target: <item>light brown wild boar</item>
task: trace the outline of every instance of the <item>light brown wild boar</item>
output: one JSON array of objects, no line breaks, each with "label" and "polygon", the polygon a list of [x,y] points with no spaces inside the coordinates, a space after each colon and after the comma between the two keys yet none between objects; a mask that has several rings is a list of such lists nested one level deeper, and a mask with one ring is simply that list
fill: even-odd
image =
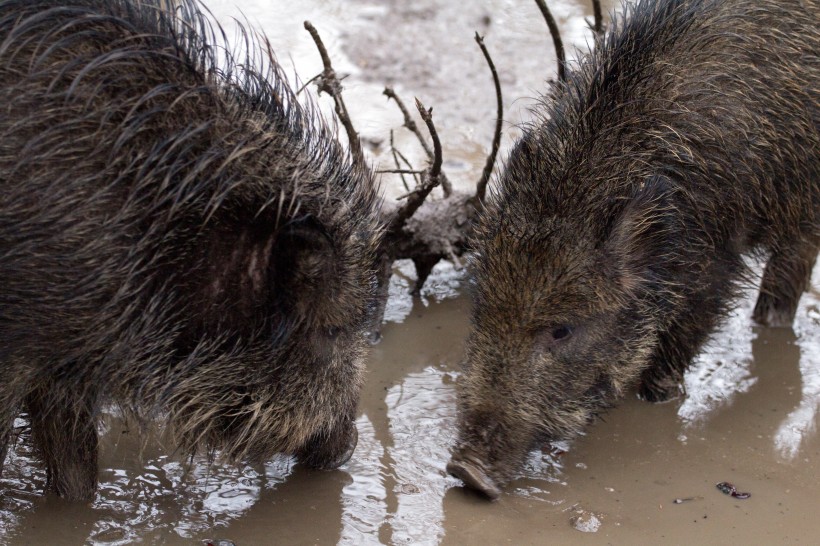
[{"label": "light brown wild boar", "polygon": [[808,280],[820,246],[820,4],[817,0],[642,0],[628,6],[612,28],[535,109],[536,117],[511,153],[494,195],[479,221],[474,239],[472,326],[459,393],[458,441],[448,471],[493,499],[516,474],[531,449],[547,441],[572,437],[637,383],[641,397],[657,402],[678,394],[684,371],[731,305],[742,282],[750,278],[743,257],[751,253],[768,259],[753,317],[763,325],[789,326]]}]

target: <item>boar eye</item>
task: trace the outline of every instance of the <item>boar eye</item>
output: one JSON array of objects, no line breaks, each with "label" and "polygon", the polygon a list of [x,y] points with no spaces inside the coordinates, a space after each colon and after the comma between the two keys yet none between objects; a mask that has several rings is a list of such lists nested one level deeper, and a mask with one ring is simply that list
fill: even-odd
[{"label": "boar eye", "polygon": [[540,331],[537,335],[534,347],[540,351],[551,351],[558,348],[574,335],[574,327],[569,325],[557,325]]},{"label": "boar eye", "polygon": [[335,327],[331,327],[327,328],[326,333],[327,337],[331,339],[331,340],[335,340],[339,335],[341,331],[341,328]]},{"label": "boar eye", "polygon": [[572,335],[572,328],[567,325],[562,325],[552,329],[551,334],[552,338],[557,341],[562,340],[568,338]]}]

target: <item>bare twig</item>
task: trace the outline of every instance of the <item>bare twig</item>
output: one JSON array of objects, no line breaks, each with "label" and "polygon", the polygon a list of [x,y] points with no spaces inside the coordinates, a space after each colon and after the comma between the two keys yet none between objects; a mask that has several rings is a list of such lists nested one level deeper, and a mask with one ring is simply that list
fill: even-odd
[{"label": "bare twig", "polygon": [[[426,171],[422,170],[404,169],[399,168],[397,169],[390,169],[378,170],[377,173],[400,174],[400,175],[407,174],[413,175],[416,174],[422,174]],[[409,187],[408,190],[409,192]]]},{"label": "bare twig", "polygon": [[434,148],[434,156],[432,164],[430,168],[430,178],[438,178],[442,173],[441,169],[443,161],[442,147],[434,124],[432,118],[432,108],[426,109],[419,99],[415,99],[417,108],[430,133]]},{"label": "bare twig", "polygon": [[503,115],[503,107],[502,96],[499,78],[494,64],[490,55],[484,43],[483,37],[476,32],[475,39],[483,54],[491,71],[495,87],[497,103],[497,117],[495,131],[490,153],[487,158],[482,174],[477,186],[474,205],[478,206],[484,199],[489,181],[500,145],[502,133]]},{"label": "bare twig", "polygon": [[[418,126],[413,119],[409,111],[400,98],[391,87],[386,87],[383,93],[389,99],[393,99],[403,114],[404,120],[404,126],[415,135],[425,152],[429,161],[434,161],[434,154]],[[440,181],[445,197],[449,197],[452,192],[452,187],[446,176],[442,173],[440,177]]]},{"label": "bare twig", "polygon": [[558,74],[559,80],[564,81],[566,80],[565,69],[565,57],[564,50],[558,27],[556,22],[549,10],[544,0],[535,0],[549,28],[550,33],[553,39],[558,65]]},{"label": "bare twig", "polygon": [[[394,149],[395,153],[399,158],[410,170],[414,170],[413,166],[408,159],[404,156],[400,150]],[[416,187],[420,183],[417,175],[413,173],[414,183]],[[408,189],[409,192],[409,188]]]},{"label": "bare twig", "polygon": [[422,204],[431,191],[441,182],[442,153],[440,141],[434,124],[432,120],[432,109],[426,109],[420,101],[416,98],[416,106],[431,135],[434,149],[432,162],[422,176],[421,184],[409,194],[407,200],[397,211],[388,226],[387,233],[399,233],[407,219],[411,217]]},{"label": "bare twig", "polygon": [[600,0],[592,0],[594,17],[594,32],[597,34],[601,34],[603,31],[602,12],[600,2]]},{"label": "bare twig", "polygon": [[298,95],[306,88],[312,83],[322,76],[322,74],[321,73],[311,78],[307,81],[297,90],[295,94]]},{"label": "bare twig", "polygon": [[[392,157],[393,157],[396,169],[401,169],[401,165],[399,161],[398,152],[395,147],[394,142],[394,131],[392,128],[390,131],[390,146]],[[409,187],[406,181],[403,173],[399,173],[401,181],[406,191],[410,191]]]},{"label": "bare twig", "polygon": [[415,135],[425,152],[430,161],[433,157],[433,153],[428,144],[404,103],[391,87],[386,87],[383,92],[384,95],[395,101],[398,107],[402,113],[404,118],[404,126]]},{"label": "bare twig", "polygon": [[353,126],[341,93],[342,89],[340,82],[333,68],[327,51],[316,29],[309,21],[304,21],[304,27],[311,35],[319,51],[324,67],[323,72],[315,78],[319,92],[326,92],[333,98],[337,117],[344,127],[347,134],[351,153],[355,161],[363,163],[364,157],[359,137]]}]

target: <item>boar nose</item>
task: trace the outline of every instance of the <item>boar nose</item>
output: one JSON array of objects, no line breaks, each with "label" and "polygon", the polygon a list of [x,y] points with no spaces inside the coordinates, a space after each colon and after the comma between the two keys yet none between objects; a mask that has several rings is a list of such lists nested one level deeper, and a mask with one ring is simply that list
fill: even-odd
[{"label": "boar nose", "polygon": [[482,462],[476,458],[470,455],[461,453],[455,453],[446,467],[447,472],[451,475],[462,480],[466,486],[480,492],[490,500],[495,500],[500,496],[501,490],[488,475]]},{"label": "boar nose", "polygon": [[337,468],[347,462],[352,456],[358,441],[358,433],[354,421],[338,425],[329,435],[321,435],[312,439],[296,454],[300,461],[310,467],[322,470],[331,470]]},{"label": "boar nose", "polygon": [[358,433],[357,428],[354,423],[350,428],[346,447],[342,450],[339,453],[335,458],[326,465],[326,469],[334,469],[344,464],[350,460],[354,452],[358,442]]}]

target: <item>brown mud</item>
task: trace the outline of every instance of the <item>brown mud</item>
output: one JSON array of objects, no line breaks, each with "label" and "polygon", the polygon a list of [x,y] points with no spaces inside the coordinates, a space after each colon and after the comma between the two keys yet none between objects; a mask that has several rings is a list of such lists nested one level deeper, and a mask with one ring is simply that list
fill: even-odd
[{"label": "brown mud", "polygon": [[[163,442],[160,430],[144,441],[112,411],[103,430],[99,493],[91,504],[70,503],[42,494],[45,476],[32,455],[24,417],[16,421],[18,435],[0,482],[0,545],[129,544],[198,544],[205,538],[227,538],[239,546],[277,544],[531,544],[767,543],[814,544],[820,532],[816,498],[820,489],[820,438],[816,429],[820,398],[820,265],[814,272],[812,292],[804,295],[793,330],[754,327],[750,319],[754,293],[750,291],[686,375],[687,397],[656,406],[630,396],[587,430],[586,436],[533,452],[521,477],[511,484],[493,504],[464,489],[443,471],[454,439],[455,391],[470,309],[459,271],[440,263],[419,299],[411,297],[413,265],[401,263],[394,277],[382,343],[371,350],[358,422],[359,445],[352,459],[336,472],[311,472],[284,458],[259,466],[231,467],[199,458],[185,461]],[[279,0],[237,1],[249,22],[267,30],[285,67],[293,60],[303,81],[320,71],[320,62],[301,20],[311,19],[323,35],[339,72],[351,74],[344,82],[351,113],[377,166],[393,161],[386,152],[388,130],[401,126],[401,115],[380,93],[388,83],[409,100],[415,95],[432,107],[445,147],[445,170],[456,186],[466,190],[478,179],[494,124],[494,94],[489,74],[471,35],[481,31],[501,72],[507,113],[504,146],[509,146],[533,101],[555,70],[551,41],[535,5],[527,0],[483,0],[474,2],[373,0],[283,2]],[[581,17],[592,17],[586,1],[552,0],[553,9],[569,46],[582,47],[590,35]],[[221,22],[238,13],[230,1],[208,2]],[[405,131],[397,131],[397,141],[416,162],[422,157]],[[714,486],[727,480],[752,497],[742,500],[724,494]],[[399,182],[385,178],[387,197],[402,193]]]}]

